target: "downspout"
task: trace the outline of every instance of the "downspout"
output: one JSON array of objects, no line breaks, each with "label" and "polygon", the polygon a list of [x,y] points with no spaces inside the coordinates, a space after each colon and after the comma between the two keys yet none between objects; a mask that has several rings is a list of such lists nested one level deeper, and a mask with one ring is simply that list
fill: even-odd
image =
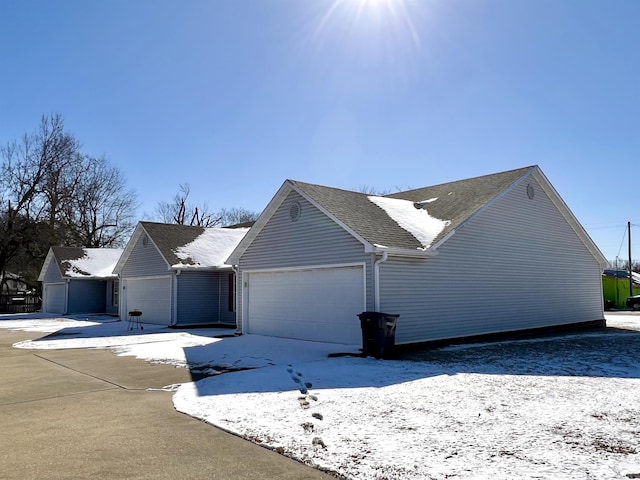
[{"label": "downspout", "polygon": [[70,279],[68,277],[65,282],[65,290],[64,303],[65,301],[63,315],[68,315],[69,303]]},{"label": "downspout", "polygon": [[172,292],[171,292],[173,300],[172,313],[172,317],[170,323],[172,327],[177,325],[177,319],[178,297],[178,277],[181,273],[181,269],[177,269],[173,278]]},{"label": "downspout", "polygon": [[388,254],[386,250],[382,252],[382,257],[378,259],[374,262],[374,310],[378,312],[380,311],[380,276],[379,265],[387,260]]},{"label": "downspout", "polygon": [[231,267],[235,275],[234,286],[235,284],[235,292],[233,302],[234,300],[234,308],[236,320],[236,326],[235,335],[242,335],[242,321],[238,322],[238,295],[241,290],[243,291],[243,289],[239,290],[238,287],[239,276],[238,273],[238,265],[232,265]]}]

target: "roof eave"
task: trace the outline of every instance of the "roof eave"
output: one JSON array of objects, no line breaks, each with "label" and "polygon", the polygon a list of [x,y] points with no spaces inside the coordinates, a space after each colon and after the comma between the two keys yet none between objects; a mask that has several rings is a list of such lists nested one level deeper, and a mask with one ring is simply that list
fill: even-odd
[{"label": "roof eave", "polygon": [[328,211],[305,192],[297,187],[291,180],[286,180],[265,208],[249,231],[239,243],[230,256],[226,259],[225,263],[231,265],[238,265],[240,258],[272,217],[291,191],[295,191],[297,193],[346,231],[363,244],[365,253],[371,253],[375,251],[375,246],[363,238]]},{"label": "roof eave", "polygon": [[157,245],[152,237],[144,227],[143,222],[138,222],[134,231],[126,245],[112,272],[116,275],[120,274],[123,268],[133,251],[138,240],[143,233],[147,235],[151,243],[164,261],[168,269],[171,269],[171,266]]},{"label": "roof eave", "polygon": [[84,276],[63,276],[64,279],[69,280],[112,280],[117,279],[117,275],[115,274],[111,274],[113,275],[103,276],[90,275]]},{"label": "roof eave", "polygon": [[50,247],[44,262],[37,280],[42,283],[45,279],[46,272],[48,269],[52,261],[54,256],[53,251],[54,250]]},{"label": "roof eave", "polygon": [[189,265],[173,265],[169,268],[174,271],[183,271],[181,272],[190,271],[217,271],[221,270],[223,271],[232,269],[232,265],[207,266]]},{"label": "roof eave", "polygon": [[532,173],[547,195],[554,204],[594,258],[598,263],[602,271],[609,267],[609,262],[592,239],[550,182],[538,166]]},{"label": "roof eave", "polygon": [[407,249],[395,247],[388,247],[379,245],[375,245],[373,251],[374,253],[379,254],[386,252],[388,255],[398,257],[423,258],[433,257],[440,254],[436,250],[431,248],[421,249]]}]

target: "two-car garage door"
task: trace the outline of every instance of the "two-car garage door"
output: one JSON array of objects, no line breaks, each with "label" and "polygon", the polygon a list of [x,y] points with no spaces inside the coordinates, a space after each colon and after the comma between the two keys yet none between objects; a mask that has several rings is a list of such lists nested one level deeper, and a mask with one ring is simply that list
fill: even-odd
[{"label": "two-car garage door", "polygon": [[338,267],[260,272],[245,272],[246,332],[257,334],[316,341],[350,344],[358,344],[361,340],[361,330],[357,314],[365,310],[365,295],[363,266]]}]

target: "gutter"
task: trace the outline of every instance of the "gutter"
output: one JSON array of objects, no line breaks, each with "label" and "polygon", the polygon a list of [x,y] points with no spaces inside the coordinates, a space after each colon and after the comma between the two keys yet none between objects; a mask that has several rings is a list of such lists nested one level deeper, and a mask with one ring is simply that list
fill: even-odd
[{"label": "gutter", "polygon": [[440,253],[433,247],[426,249],[407,249],[392,247],[388,247],[380,245],[374,245],[373,253],[378,254],[385,254],[399,257],[418,258],[426,258],[436,256]]}]

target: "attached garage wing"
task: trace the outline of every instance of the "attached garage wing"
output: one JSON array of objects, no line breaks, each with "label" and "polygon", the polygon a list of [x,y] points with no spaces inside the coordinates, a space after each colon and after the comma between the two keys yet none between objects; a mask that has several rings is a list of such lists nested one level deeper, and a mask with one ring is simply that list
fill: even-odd
[{"label": "attached garage wing", "polygon": [[44,284],[43,301],[43,311],[48,313],[65,314],[66,294],[66,283]]},{"label": "attached garage wing", "polygon": [[125,279],[124,286],[125,309],[124,314],[127,316],[129,311],[138,310],[142,312],[141,322],[148,323],[170,325],[172,316],[171,289],[171,277],[161,277],[137,279]]},{"label": "attached garage wing", "polygon": [[246,272],[248,288],[245,288],[247,310],[246,315],[246,332],[256,334],[315,341],[349,344],[359,344],[361,340],[361,330],[357,315],[365,309],[365,289],[364,266],[357,266],[252,272]]}]

